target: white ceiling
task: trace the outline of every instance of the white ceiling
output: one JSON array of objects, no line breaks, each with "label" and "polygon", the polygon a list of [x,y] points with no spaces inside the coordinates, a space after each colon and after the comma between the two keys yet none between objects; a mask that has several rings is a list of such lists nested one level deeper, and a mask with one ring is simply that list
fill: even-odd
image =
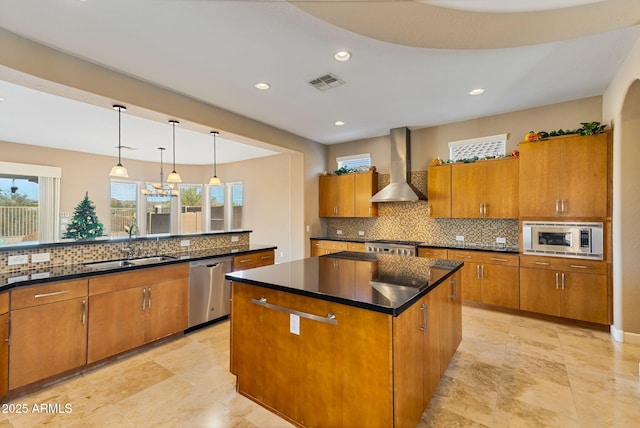
[{"label": "white ceiling", "polygon": [[[536,18],[516,32],[511,25],[533,14],[514,13],[512,1],[485,0],[481,10],[495,13],[447,9],[451,4],[479,6],[479,2],[445,0],[353,2],[319,1],[315,2],[182,0],[0,0],[0,27],[68,53],[319,142],[328,144],[388,134],[389,129],[401,126],[426,127],[602,94],[639,35],[640,2],[636,0],[572,0],[545,2],[547,8],[564,7],[560,10],[542,10],[538,1],[518,2],[529,10],[536,9]],[[72,102],[4,82],[0,83],[0,139],[112,155],[117,142],[117,114],[109,105],[98,107]],[[153,122],[122,113],[123,144],[139,150],[122,152],[124,158],[156,160],[159,145],[171,148],[171,128],[167,123]],[[209,164],[202,147],[212,156],[211,136],[179,127],[176,131],[177,163]],[[268,153],[225,140],[223,134],[218,152],[219,163]],[[332,71],[347,84],[322,93],[307,82]],[[355,24],[383,19],[392,22],[408,11],[419,20],[378,31],[375,24],[362,30]],[[442,35],[451,34],[449,48],[424,47],[430,39],[419,32],[425,28]],[[581,22],[547,28],[559,13],[579,17]],[[349,62],[337,62],[332,55],[339,49],[348,49],[353,55]],[[469,29],[459,22],[481,22],[487,19],[503,24]],[[271,83],[270,91],[257,91],[252,85],[260,80]],[[486,88],[484,95],[472,97],[467,92],[476,87]],[[468,48],[478,40],[485,40],[492,48]],[[420,36],[420,47],[403,39]],[[233,159],[224,159],[237,149],[245,151]],[[334,125],[336,119],[346,122],[341,128]]]}]

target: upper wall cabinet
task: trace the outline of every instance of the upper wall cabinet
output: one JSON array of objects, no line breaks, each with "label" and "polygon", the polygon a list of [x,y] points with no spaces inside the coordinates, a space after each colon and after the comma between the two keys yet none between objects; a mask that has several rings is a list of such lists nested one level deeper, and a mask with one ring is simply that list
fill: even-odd
[{"label": "upper wall cabinet", "polygon": [[516,156],[491,160],[479,161],[472,163],[459,163],[451,165],[451,184],[452,190],[451,205],[452,218],[518,218],[519,214],[518,208],[519,178],[518,172],[519,160]]},{"label": "upper wall cabinet", "polygon": [[368,201],[377,192],[378,186],[378,175],[376,171],[350,174],[319,176],[319,217],[376,217],[378,214],[377,204]]},{"label": "upper wall cabinet", "polygon": [[445,165],[429,167],[427,171],[427,196],[428,200],[427,209],[427,216],[435,218],[451,218],[451,163]]},{"label": "upper wall cabinet", "polygon": [[524,218],[529,217],[541,217],[602,218],[610,216],[610,174],[612,133],[608,131],[601,134],[587,136],[573,135],[553,138],[537,142],[520,142],[520,216]]}]

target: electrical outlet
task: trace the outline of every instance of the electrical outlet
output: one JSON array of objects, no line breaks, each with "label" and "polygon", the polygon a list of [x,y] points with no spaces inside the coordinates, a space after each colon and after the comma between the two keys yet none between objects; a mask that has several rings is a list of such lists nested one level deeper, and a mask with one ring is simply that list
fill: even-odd
[{"label": "electrical outlet", "polygon": [[364,236],[365,234],[365,232],[363,231],[358,231],[358,235],[360,236]]},{"label": "electrical outlet", "polygon": [[502,237],[497,237],[496,239],[496,243],[499,244],[506,244],[506,238]]},{"label": "electrical outlet", "polygon": [[464,240],[464,236],[459,235],[457,236],[456,237],[456,241],[463,242]]},{"label": "electrical outlet", "polygon": [[186,247],[190,246],[190,240],[181,240],[180,242],[180,246],[182,247]]},{"label": "electrical outlet", "polygon": [[231,242],[237,242],[239,241],[239,237],[236,235],[235,235],[231,237]]},{"label": "electrical outlet", "polygon": [[31,258],[31,262],[33,263],[42,262],[46,262],[50,261],[50,253],[39,253],[37,254],[32,254]]},{"label": "electrical outlet", "polygon": [[29,256],[25,254],[26,255],[21,255],[9,256],[8,259],[8,265],[10,266],[14,265],[27,264],[29,261]]},{"label": "electrical outlet", "polygon": [[300,335],[300,316],[295,314],[290,314],[290,333],[298,335]]},{"label": "electrical outlet", "polygon": [[39,279],[49,278],[50,276],[50,272],[38,272],[40,273],[35,273],[31,275],[31,278],[32,280]]},{"label": "electrical outlet", "polygon": [[310,232],[310,226],[308,225],[306,225],[306,232]]},{"label": "electrical outlet", "polygon": [[339,235],[342,235],[343,233],[343,231],[342,230],[338,230],[335,232]]}]

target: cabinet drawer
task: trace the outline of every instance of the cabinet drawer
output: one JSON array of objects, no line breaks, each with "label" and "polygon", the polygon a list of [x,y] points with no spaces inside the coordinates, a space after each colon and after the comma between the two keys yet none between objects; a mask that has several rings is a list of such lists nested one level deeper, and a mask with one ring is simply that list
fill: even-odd
[{"label": "cabinet drawer", "polygon": [[424,248],[420,247],[422,248],[418,248],[418,257],[432,258],[447,259],[448,255],[448,249],[432,248]]},{"label": "cabinet drawer", "polygon": [[359,252],[365,252],[365,247],[364,243],[350,242],[348,242],[347,245],[347,249],[348,251]]},{"label": "cabinet drawer", "polygon": [[343,241],[332,241],[312,240],[312,248],[321,249],[325,249],[335,251],[347,251],[349,242]]},{"label": "cabinet drawer", "polygon": [[260,252],[243,255],[234,257],[233,262],[233,266],[234,270],[239,270],[263,266],[270,265],[274,263],[274,251],[272,250],[270,251]]},{"label": "cabinet drawer", "polygon": [[79,297],[87,296],[87,279],[78,279],[78,280],[54,282],[49,284],[30,286],[16,289],[11,291],[11,310],[67,300]]},{"label": "cabinet drawer", "polygon": [[520,255],[520,263],[521,267],[540,269],[554,270],[571,272],[597,274],[603,275],[607,274],[607,263],[604,261],[589,260],[540,256]]},{"label": "cabinet drawer", "polygon": [[450,260],[454,260],[487,264],[491,264],[509,266],[519,266],[519,256],[516,254],[508,254],[497,252],[474,251],[454,250],[448,250],[448,257]]},{"label": "cabinet drawer", "polygon": [[147,285],[160,282],[184,278],[188,278],[189,272],[188,263],[182,263],[163,266],[151,267],[133,271],[96,276],[89,279],[89,294],[94,295]]}]

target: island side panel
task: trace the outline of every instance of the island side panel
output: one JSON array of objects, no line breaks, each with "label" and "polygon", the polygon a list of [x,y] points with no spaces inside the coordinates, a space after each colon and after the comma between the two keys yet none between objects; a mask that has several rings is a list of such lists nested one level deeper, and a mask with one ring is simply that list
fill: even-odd
[{"label": "island side panel", "polygon": [[[393,423],[391,316],[376,312],[294,294],[278,291],[234,281],[232,287],[232,344],[233,366],[237,375],[237,388],[239,392],[298,425],[311,427],[346,426],[390,427]],[[300,317],[300,335],[290,333],[290,314],[252,304],[251,298],[258,299],[265,297],[268,303],[323,317],[332,312],[338,322],[336,326]]]}]

